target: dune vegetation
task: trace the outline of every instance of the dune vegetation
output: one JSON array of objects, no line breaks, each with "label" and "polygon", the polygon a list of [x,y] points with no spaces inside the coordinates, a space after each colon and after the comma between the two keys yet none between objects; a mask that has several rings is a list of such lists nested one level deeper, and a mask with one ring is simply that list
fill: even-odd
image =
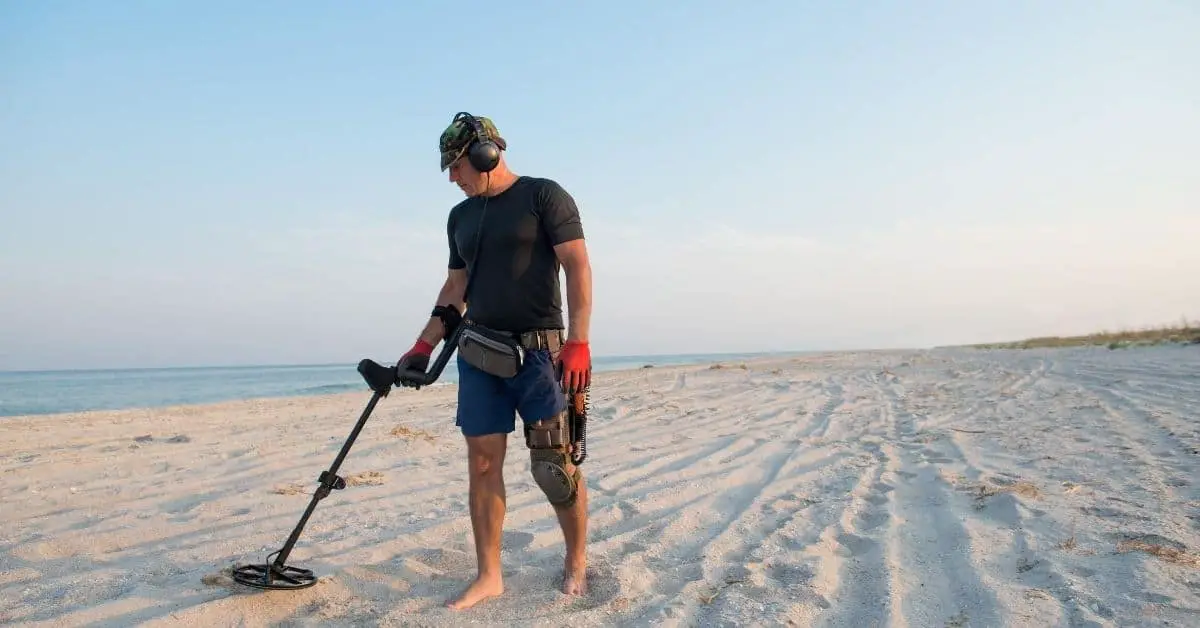
[{"label": "dune vegetation", "polygon": [[1069,336],[1047,336],[1007,342],[975,344],[969,346],[979,348],[1001,348],[1010,349],[1043,348],[1089,346],[1106,346],[1111,349],[1115,349],[1136,346],[1148,346],[1166,344],[1200,344],[1200,322],[1192,321],[1182,318],[1178,323],[1112,331],[1104,330],[1085,335]]}]

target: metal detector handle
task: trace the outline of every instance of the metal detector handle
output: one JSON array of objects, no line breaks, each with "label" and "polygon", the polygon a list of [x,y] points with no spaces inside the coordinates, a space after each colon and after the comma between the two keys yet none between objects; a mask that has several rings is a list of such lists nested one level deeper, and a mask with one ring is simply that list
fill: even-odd
[{"label": "metal detector handle", "polygon": [[457,347],[459,335],[464,327],[460,324],[449,337],[445,339],[441,350],[436,358],[431,364],[427,372],[414,369],[406,369],[397,373],[397,381],[402,385],[415,388],[432,384],[438,379]]}]

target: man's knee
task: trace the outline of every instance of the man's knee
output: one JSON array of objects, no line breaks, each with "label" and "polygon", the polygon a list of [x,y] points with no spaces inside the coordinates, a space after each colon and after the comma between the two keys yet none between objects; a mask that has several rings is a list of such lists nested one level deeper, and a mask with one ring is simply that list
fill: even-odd
[{"label": "man's knee", "polygon": [[582,477],[580,471],[571,464],[570,459],[571,436],[565,410],[548,419],[526,424],[525,429],[526,444],[530,452],[530,471],[535,481],[551,503],[556,506],[569,507],[573,505],[578,494],[579,484]]},{"label": "man's knee", "polygon": [[505,434],[490,434],[482,436],[467,436],[468,462],[469,473],[474,476],[481,477],[499,473],[502,469],[506,452],[507,438]]}]

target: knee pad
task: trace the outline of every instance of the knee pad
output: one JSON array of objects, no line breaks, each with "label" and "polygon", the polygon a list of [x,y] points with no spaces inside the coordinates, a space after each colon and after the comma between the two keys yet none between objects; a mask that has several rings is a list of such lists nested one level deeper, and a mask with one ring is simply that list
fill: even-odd
[{"label": "knee pad", "polygon": [[568,507],[574,504],[581,475],[577,467],[573,474],[568,474],[566,468],[569,463],[570,431],[564,412],[537,424],[525,426],[526,444],[530,451],[530,471],[534,479],[552,505]]}]

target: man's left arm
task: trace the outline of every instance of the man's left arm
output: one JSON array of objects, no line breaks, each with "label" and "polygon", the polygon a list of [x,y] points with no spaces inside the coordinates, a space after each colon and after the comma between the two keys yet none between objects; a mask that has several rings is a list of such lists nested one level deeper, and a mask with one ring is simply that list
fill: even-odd
[{"label": "man's left arm", "polygon": [[568,317],[567,341],[589,342],[590,318],[592,306],[592,275],[585,239],[579,238],[558,244],[554,248],[557,256],[565,271]]},{"label": "man's left arm", "polygon": [[590,262],[578,209],[572,197],[557,183],[550,181],[542,188],[540,202],[541,218],[558,260],[565,271],[568,315],[566,344],[559,358],[562,365],[562,386],[569,393],[576,393],[590,387],[591,371],[590,344],[590,321],[592,306],[592,282]]},{"label": "man's left arm", "polygon": [[592,283],[590,263],[579,210],[573,197],[557,182],[547,180],[540,191],[539,200],[541,221],[559,261],[565,270],[568,314],[567,341],[588,342],[590,335],[590,317],[592,306]]}]

